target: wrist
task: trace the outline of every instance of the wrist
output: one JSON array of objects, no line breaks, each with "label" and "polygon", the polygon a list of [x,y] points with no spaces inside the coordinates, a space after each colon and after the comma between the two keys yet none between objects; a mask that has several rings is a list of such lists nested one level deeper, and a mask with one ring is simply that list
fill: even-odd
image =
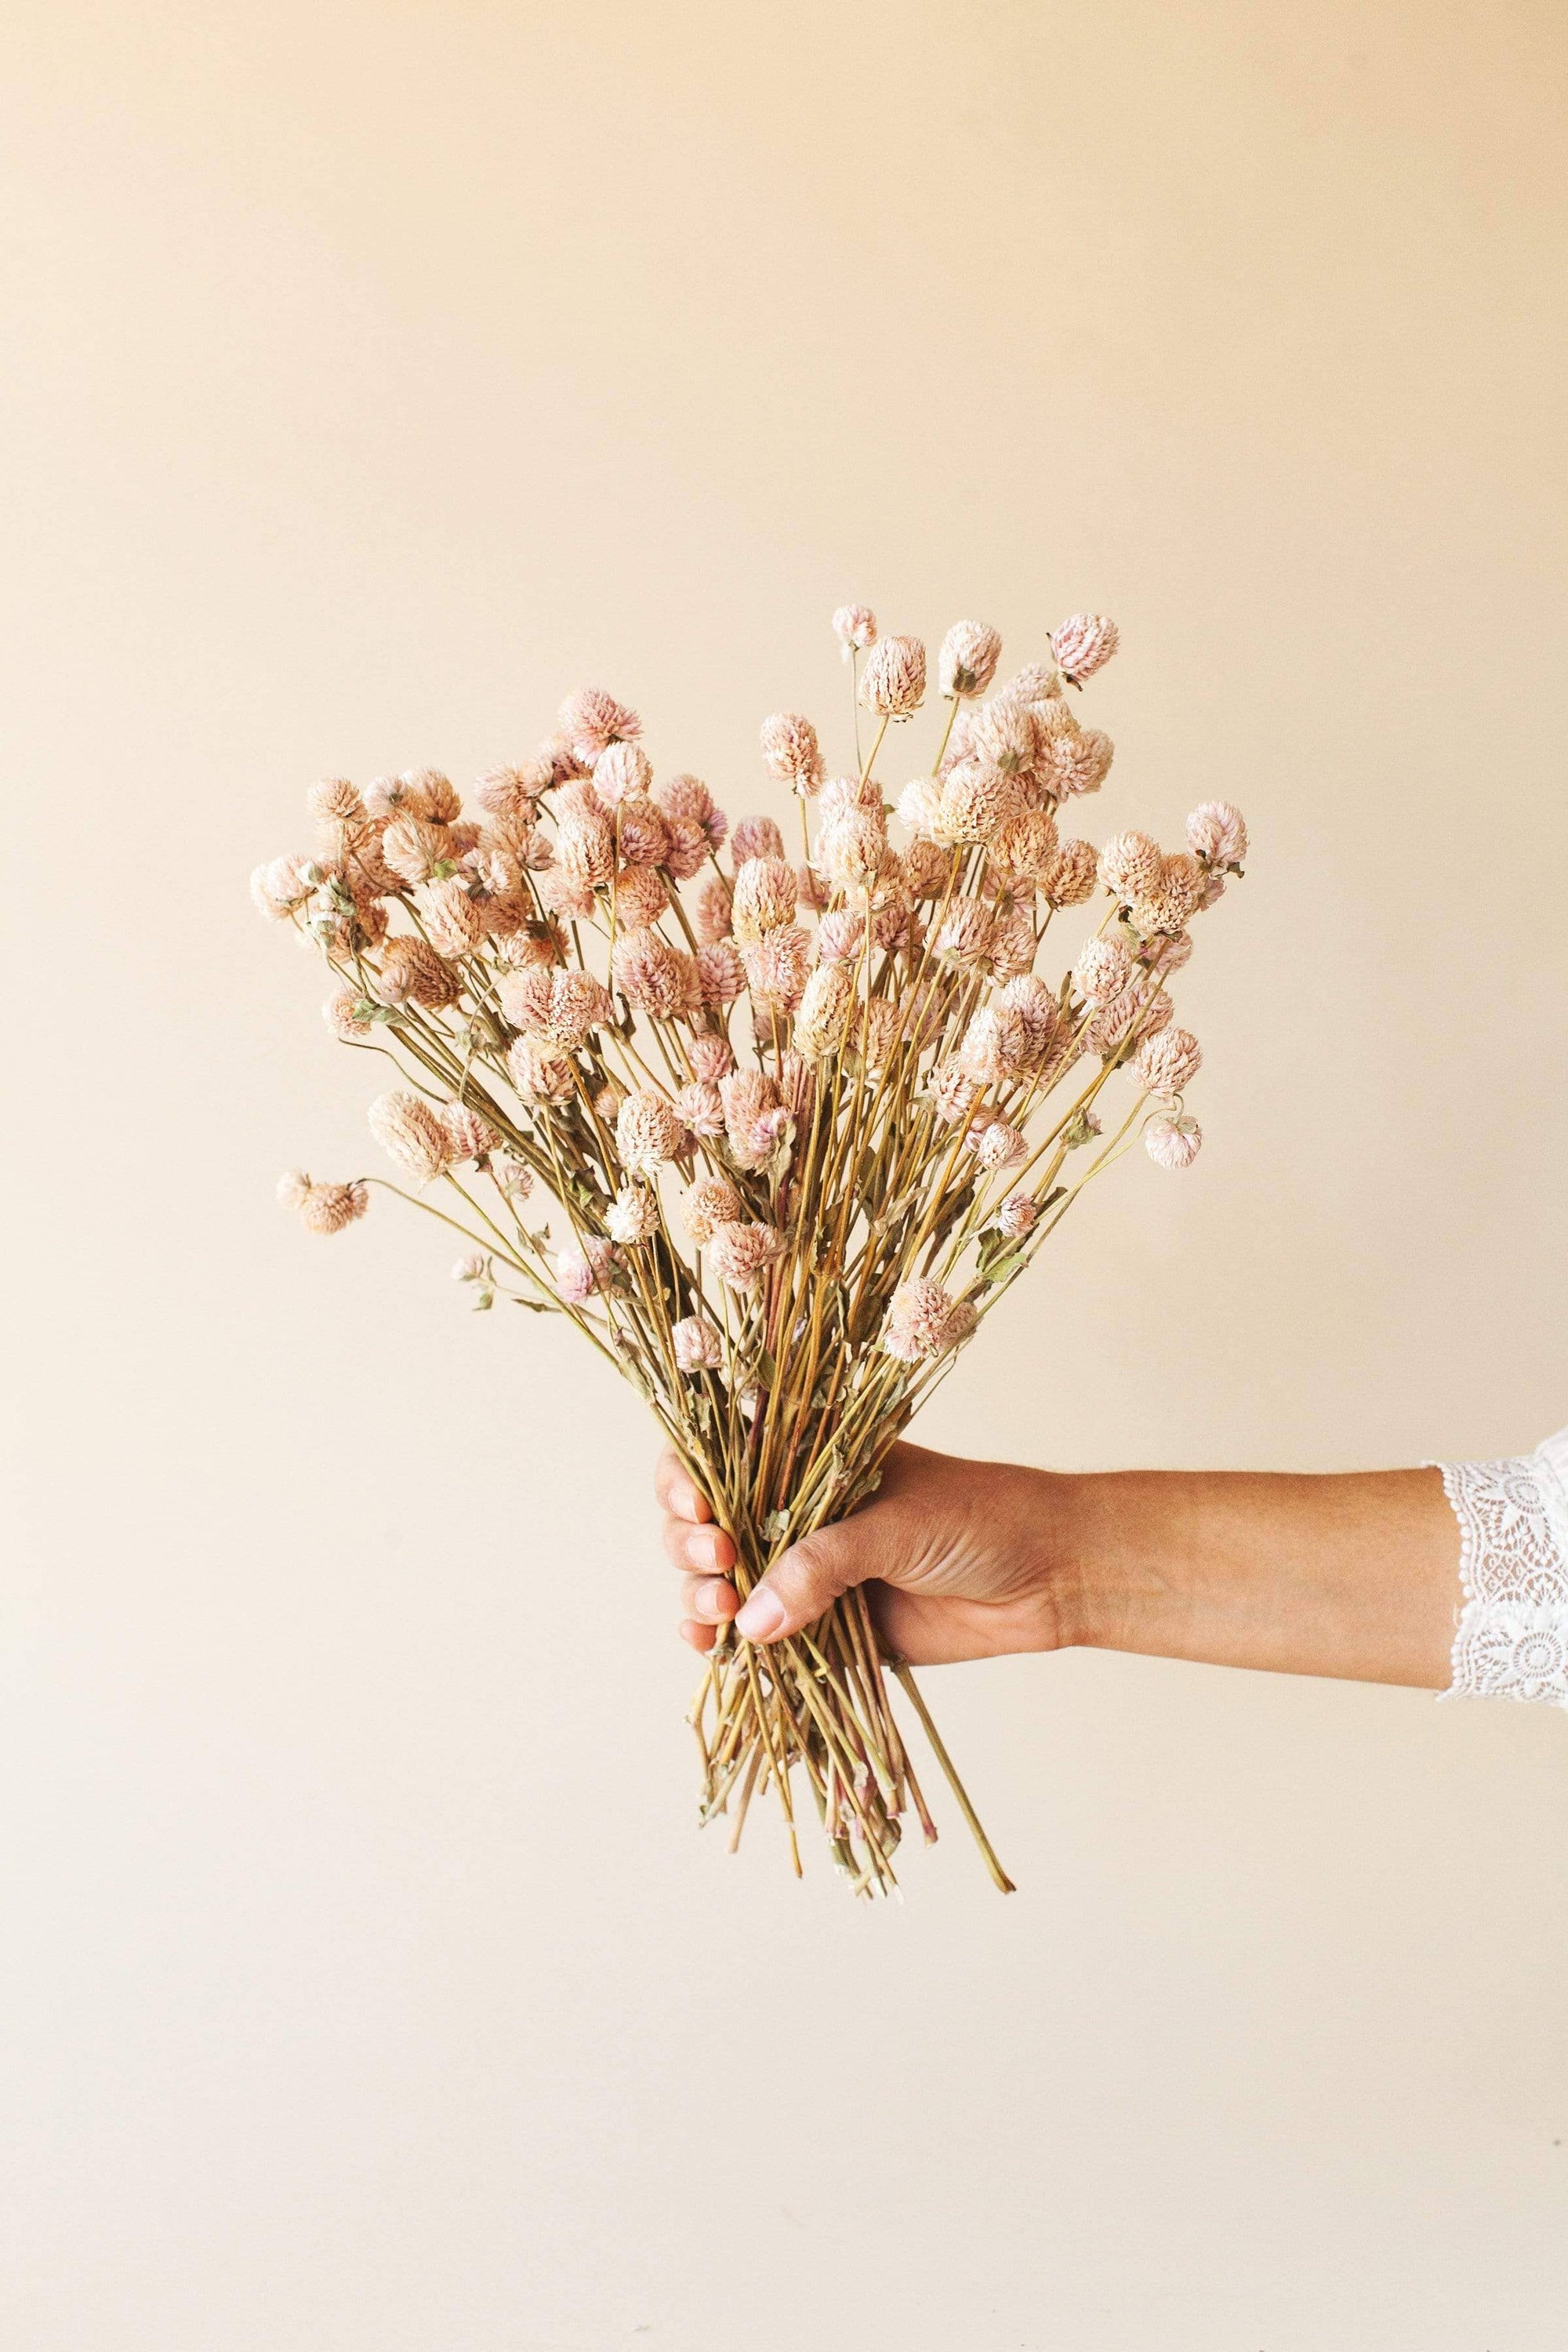
[{"label": "wrist", "polygon": [[1112,1627],[1126,1609],[1112,1592],[1112,1570],[1118,1552],[1109,1538],[1106,1481],[1096,1474],[1067,1474],[1031,1470],[1025,1474],[1031,1486],[1026,1503],[1031,1537],[1032,1583],[1039,1600],[1043,1628],[1042,1648],[1115,1646]]}]

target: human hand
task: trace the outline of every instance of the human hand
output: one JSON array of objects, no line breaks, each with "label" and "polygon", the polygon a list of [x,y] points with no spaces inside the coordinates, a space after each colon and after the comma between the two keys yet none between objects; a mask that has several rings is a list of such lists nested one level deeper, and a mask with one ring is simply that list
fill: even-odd
[{"label": "human hand", "polygon": [[737,1553],[676,1453],[667,1449],[655,1473],[667,1553],[682,1574],[683,1636],[700,1652],[710,1649],[724,1621],[753,1641],[772,1641],[810,1623],[849,1587],[866,1582],[873,1617],[888,1651],[918,1665],[1063,1646],[1067,1642],[1065,1519],[1071,1480],[1006,1464],[964,1460],[902,1443],[889,1456],[879,1492],[849,1518],[804,1538],[781,1557],[743,1605],[730,1575]]}]

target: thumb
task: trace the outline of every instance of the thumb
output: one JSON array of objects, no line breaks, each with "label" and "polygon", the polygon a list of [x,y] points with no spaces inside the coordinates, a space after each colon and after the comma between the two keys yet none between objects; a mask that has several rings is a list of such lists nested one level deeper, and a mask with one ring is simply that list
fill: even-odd
[{"label": "thumb", "polygon": [[769,1642],[793,1633],[816,1621],[844,1591],[875,1573],[871,1547],[865,1542],[862,1529],[853,1522],[813,1532],[790,1548],[760,1581],[733,1621],[737,1633],[755,1642]]}]

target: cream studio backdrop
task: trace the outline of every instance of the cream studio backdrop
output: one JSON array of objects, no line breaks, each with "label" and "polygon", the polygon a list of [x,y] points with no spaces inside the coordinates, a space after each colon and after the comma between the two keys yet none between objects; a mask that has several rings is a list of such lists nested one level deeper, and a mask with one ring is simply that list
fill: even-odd
[{"label": "cream studio backdrop", "polygon": [[763,1842],[732,1863],[691,1822],[689,1679],[656,1547],[642,1409],[562,1332],[464,1315],[444,1252],[380,1217],[313,1255],[269,1199],[281,1165],[358,1166],[363,1110],[312,1023],[320,980],[257,924],[243,888],[315,777],[437,762],[464,782],[538,740],[566,685],[604,678],[735,807],[788,813],[758,770],[755,719],[832,691],[826,611],[863,595],[899,627],[983,612],[1019,647],[1074,607],[1115,613],[1126,647],[1099,693],[1124,817],[1173,839],[1196,801],[1238,800],[1256,856],[1182,1000],[1205,1042],[1204,1160],[1179,1186],[1135,1167],[1082,1208],[924,1423],[929,1443],[1039,1461],[1339,1466],[1517,1451],[1563,1421],[1561,767],[1563,24],[1554,10],[1153,8],[1103,11],[571,8],[21,9],[4,102],[8,249],[6,724],[12,876],[15,1513],[4,1588],[5,2334],[35,2352],[65,2347],[595,2352],[618,2342],[778,2352],[829,2342],[1177,2352],[1543,2352],[1556,2343],[1563,2179],[1564,1748],[1555,1716],[1079,1655],[942,1672],[931,1697],[1021,1892],[1000,1904],[958,1833],[909,1864],[903,1906],[860,1917],[824,1870],[794,1885]]}]

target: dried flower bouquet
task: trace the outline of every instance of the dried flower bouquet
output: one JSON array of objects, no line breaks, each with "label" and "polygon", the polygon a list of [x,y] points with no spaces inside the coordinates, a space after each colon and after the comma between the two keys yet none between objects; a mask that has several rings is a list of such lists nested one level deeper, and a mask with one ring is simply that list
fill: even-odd
[{"label": "dried flower bouquet", "polygon": [[[392,1055],[406,1081],[371,1104],[370,1129],[414,1189],[401,1194],[462,1233],[469,1252],[454,1270],[482,1309],[500,1299],[567,1316],[645,1398],[736,1542],[742,1594],[787,1546],[868,1497],[889,1450],[974,1330],[1086,1187],[1138,1139],[1162,1168],[1188,1166],[1202,1139],[1184,1099],[1201,1052],[1173,1019],[1168,982],[1192,953],[1186,925],[1239,874],[1247,829],[1234,806],[1205,803],[1173,855],[1142,832],[1121,831],[1100,851],[1058,829],[1065,805],[1103,784],[1113,746],[1076,717],[1071,695],[1117,648],[1112,622],[1078,614],[1051,634],[1048,654],[992,694],[1000,637],[973,622],[949,630],[937,662],[944,724],[928,771],[889,793],[877,770],[926,696],[926,649],[850,606],[833,616],[851,679],[858,759],[831,782],[811,722],[782,714],[763,723],[762,758],[799,799],[799,855],[768,815],[730,822],[694,775],[655,776],[637,716],[602,690],[574,693],[536,756],[481,779],[472,817],[438,772],[313,788],[319,849],[258,868],[255,900],[322,952],[340,983],[324,1008],[329,1029],[355,1051]],[[694,1706],[705,1819],[728,1811],[735,1843],[753,1799],[771,1791],[782,1807],[795,1869],[803,1790],[856,1891],[887,1890],[906,1814],[937,1834],[889,1694],[889,1672],[904,1688],[998,1886],[1007,1882],[904,1664],[884,1654],[864,1591],[851,1591],[806,1633],[762,1647],[721,1629]],[[363,1214],[375,1177],[327,1183],[293,1172],[279,1192],[313,1234],[335,1234]],[[1035,972],[1051,923],[1104,892],[1103,919],[1057,982]]]}]

